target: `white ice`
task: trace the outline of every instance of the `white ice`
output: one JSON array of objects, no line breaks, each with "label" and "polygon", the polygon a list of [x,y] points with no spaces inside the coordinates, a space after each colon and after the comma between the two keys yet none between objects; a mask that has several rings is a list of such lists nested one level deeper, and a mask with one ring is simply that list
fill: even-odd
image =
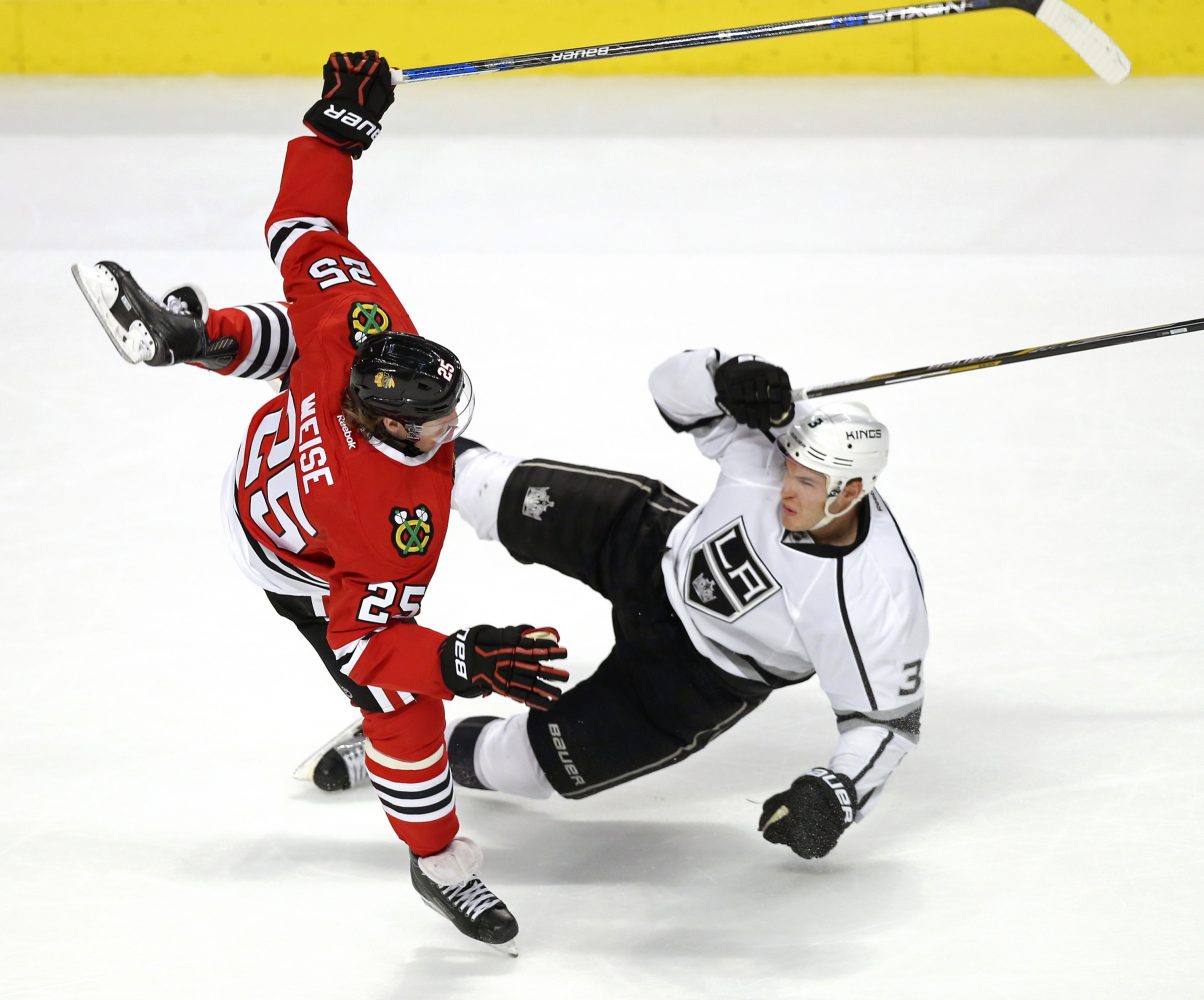
[{"label": "white ice", "polygon": [[[244,426],[269,389],[192,370],[153,371],[121,362],[70,281],[69,264],[112,257],[154,290],[190,278],[227,305],[279,294],[260,230],[313,81],[7,79],[0,86],[0,364],[3,659],[0,693],[0,998],[574,998],[1188,998],[1204,994],[1201,845],[1204,708],[1201,493],[1204,489],[1204,333],[865,392],[861,397],[893,428],[894,455],[881,484],[924,566],[933,632],[923,739],[874,812],[823,862],[806,863],[758,838],[759,802],[830,753],[834,719],[814,684],[784,691],[707,751],[679,766],[586,801],[530,803],[462,792],[462,823],[486,850],[486,876],[520,918],[522,956],[512,961],[474,945],[422,906],[408,884],[405,855],[370,792],[328,797],[289,778],[294,764],[351,717],[311,651],[227,559],[217,517],[217,485]],[[717,345],[779,359],[802,386],[1204,315],[1204,80],[1076,81],[585,79],[512,76],[404,88],[378,145],[358,164],[352,233],[390,278],[423,332],[460,350],[480,394],[472,436],[509,451],[653,473],[694,498],[707,493],[714,470],[662,424],[644,389],[648,369],[676,349]],[[608,609],[598,597],[541,569],[518,566],[456,522],[423,616],[432,628],[523,620],[560,627],[579,678],[608,649]],[[508,711],[497,700],[450,705],[453,715]]]}]

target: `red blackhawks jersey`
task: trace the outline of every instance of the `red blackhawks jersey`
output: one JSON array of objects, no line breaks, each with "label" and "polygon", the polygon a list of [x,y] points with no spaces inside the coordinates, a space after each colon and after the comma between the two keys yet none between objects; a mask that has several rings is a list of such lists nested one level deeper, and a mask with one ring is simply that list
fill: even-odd
[{"label": "red blackhawks jersey", "polygon": [[[241,568],[256,584],[274,593],[308,596],[329,620],[328,639],[345,675],[372,690],[382,710],[389,711],[413,700],[412,692],[448,698],[438,664],[438,647],[446,636],[415,623],[442,547],[449,516],[454,456],[451,447],[442,447],[427,461],[410,457],[383,441],[359,433],[342,415],[342,404],[357,346],[367,335],[382,332],[416,333],[408,314],[377,268],[347,237],[347,206],[352,184],[352,159],[315,138],[304,137],[289,143],[279,194],[265,227],[269,251],[282,276],[296,354],[288,373],[287,388],[255,413],[223,487],[228,540]],[[267,316],[254,336],[240,337],[240,352],[228,368],[231,373],[255,367],[272,368],[274,316]]]}]

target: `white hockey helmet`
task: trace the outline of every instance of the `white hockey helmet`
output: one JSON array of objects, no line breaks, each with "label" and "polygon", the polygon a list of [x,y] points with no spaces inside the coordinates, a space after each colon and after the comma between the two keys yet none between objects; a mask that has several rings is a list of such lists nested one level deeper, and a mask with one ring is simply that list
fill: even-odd
[{"label": "white hockey helmet", "polygon": [[855,401],[834,401],[823,404],[800,418],[778,439],[777,444],[782,453],[802,465],[826,476],[828,500],[825,505],[825,518],[813,527],[822,527],[836,516],[829,507],[851,480],[862,480],[862,499],[868,494],[888,461],[889,435],[886,426],[874,418],[867,407]]}]

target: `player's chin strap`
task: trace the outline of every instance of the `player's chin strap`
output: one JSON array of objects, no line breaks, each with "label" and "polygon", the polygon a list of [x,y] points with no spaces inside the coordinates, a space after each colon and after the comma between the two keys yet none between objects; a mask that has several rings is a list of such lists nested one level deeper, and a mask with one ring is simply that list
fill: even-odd
[{"label": "player's chin strap", "polygon": [[831,508],[841,495],[848,481],[841,481],[833,485],[830,474],[827,478],[829,484],[828,497],[824,506],[824,517],[808,529],[808,534],[825,526],[837,518],[853,510],[866,495],[865,489],[843,510],[839,512],[833,512]]},{"label": "player's chin strap", "polygon": [[368,442],[375,448],[401,464],[414,467],[422,465],[433,459],[440,448],[436,447],[424,452],[417,448],[412,442],[396,437],[385,432],[382,427],[376,435],[368,435]]}]

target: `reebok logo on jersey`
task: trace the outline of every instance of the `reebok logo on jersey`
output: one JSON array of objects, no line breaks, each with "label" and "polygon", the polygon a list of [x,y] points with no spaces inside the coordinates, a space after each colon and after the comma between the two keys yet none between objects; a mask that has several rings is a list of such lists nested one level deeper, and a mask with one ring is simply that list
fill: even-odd
[{"label": "reebok logo on jersey", "polygon": [[357,447],[353,435],[346,419],[341,412],[336,419],[339,424],[345,439],[348,449],[353,450]]},{"label": "reebok logo on jersey", "polygon": [[742,518],[737,518],[702,541],[690,552],[687,578],[689,584],[683,595],[687,604],[723,621],[732,622],[781,591],[781,586],[768,571],[750,543]]},{"label": "reebok logo on jersey", "polygon": [[422,555],[428,550],[433,534],[430,510],[423,505],[418,505],[412,513],[406,509],[399,507],[393,508],[390,516],[393,525],[392,540],[394,547],[403,558],[413,555]]},{"label": "reebok logo on jersey", "polygon": [[348,313],[349,339],[352,346],[358,349],[370,335],[390,332],[390,317],[383,307],[373,302],[354,302]]}]

